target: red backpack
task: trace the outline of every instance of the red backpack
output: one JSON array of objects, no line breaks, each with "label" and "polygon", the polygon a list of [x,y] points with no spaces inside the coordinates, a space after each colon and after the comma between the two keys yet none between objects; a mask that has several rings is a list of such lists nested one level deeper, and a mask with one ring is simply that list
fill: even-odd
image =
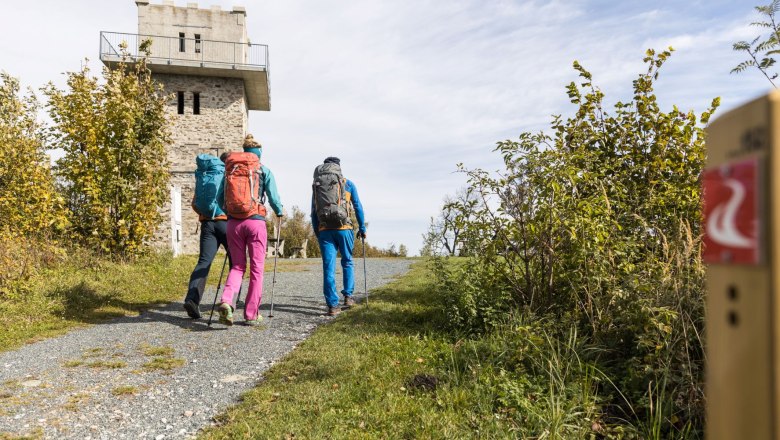
[{"label": "red backpack", "polygon": [[249,152],[233,152],[228,155],[225,165],[225,209],[230,218],[243,219],[256,215],[266,216],[264,189],[263,185],[264,175],[261,164],[257,155]]}]

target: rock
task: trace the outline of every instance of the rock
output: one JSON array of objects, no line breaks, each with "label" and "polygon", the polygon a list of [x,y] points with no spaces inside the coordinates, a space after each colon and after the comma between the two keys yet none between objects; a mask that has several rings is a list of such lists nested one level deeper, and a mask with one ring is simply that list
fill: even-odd
[{"label": "rock", "polygon": [[241,375],[228,375],[221,378],[219,382],[227,383],[231,383],[236,382],[243,381],[248,379],[248,377]]},{"label": "rock", "polygon": [[188,417],[192,417],[194,413],[192,413],[194,412],[193,411],[189,411],[189,410],[184,412],[184,416],[190,418]]},{"label": "rock", "polygon": [[21,382],[21,385],[25,387],[37,387],[41,385],[43,381],[35,379],[30,379],[32,380],[27,380],[23,382]]}]

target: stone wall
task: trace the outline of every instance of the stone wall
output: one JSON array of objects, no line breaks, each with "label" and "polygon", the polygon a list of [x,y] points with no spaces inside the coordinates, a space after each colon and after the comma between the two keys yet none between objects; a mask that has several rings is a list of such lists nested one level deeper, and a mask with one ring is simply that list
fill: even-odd
[{"label": "stone wall", "polygon": [[[166,93],[171,95],[167,110],[172,122],[172,130],[171,143],[168,148],[168,157],[171,167],[171,185],[177,185],[181,188],[182,206],[182,252],[186,254],[197,254],[199,249],[199,219],[190,206],[194,192],[195,157],[202,152],[218,156],[226,151],[240,151],[247,125],[247,113],[243,79],[155,74],[154,78],[164,86]],[[172,237],[171,224],[171,206],[169,201],[162,209],[162,222],[155,236],[155,244],[163,248],[170,249]],[[193,114],[193,92],[200,93],[200,115]],[[184,92],[184,114],[178,114],[177,92]]]}]

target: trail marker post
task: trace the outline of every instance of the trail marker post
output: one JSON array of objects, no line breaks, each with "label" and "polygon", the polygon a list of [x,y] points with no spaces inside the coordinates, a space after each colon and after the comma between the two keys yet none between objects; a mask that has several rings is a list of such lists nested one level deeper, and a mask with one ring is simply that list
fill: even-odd
[{"label": "trail marker post", "polygon": [[707,420],[705,430],[707,440],[746,439],[765,439],[780,440],[780,275],[780,131],[780,92],[773,92],[727,113],[714,120],[707,129],[707,164],[702,176],[704,223],[704,247],[702,257],[707,265],[706,378]]}]

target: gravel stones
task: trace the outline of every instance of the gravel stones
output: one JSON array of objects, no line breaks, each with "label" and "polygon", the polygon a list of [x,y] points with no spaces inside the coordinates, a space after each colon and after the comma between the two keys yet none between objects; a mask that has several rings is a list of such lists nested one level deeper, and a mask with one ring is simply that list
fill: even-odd
[{"label": "gravel stones", "polygon": [[[274,318],[267,319],[270,306],[271,272],[266,272],[261,310],[264,320],[260,327],[243,326],[243,302],[235,314],[236,325],[228,329],[214,321],[210,330],[206,325],[210,306],[214,298],[213,289],[205,294],[200,308],[204,319],[190,320],[179,302],[147,311],[136,317],[120,318],[71,332],[66,335],[28,345],[18,350],[0,354],[0,434],[42,434],[44,438],[112,439],[133,438],[158,439],[191,438],[201,429],[214,423],[213,418],[237,401],[241,393],[253,387],[267,369],[289,352],[319,325],[328,322],[322,290],[321,260],[309,259],[294,271],[278,272],[274,303]],[[368,259],[367,264],[369,289],[378,287],[407,271],[412,262],[402,259]],[[356,292],[362,295],[363,279],[362,262],[356,261]]]}]

